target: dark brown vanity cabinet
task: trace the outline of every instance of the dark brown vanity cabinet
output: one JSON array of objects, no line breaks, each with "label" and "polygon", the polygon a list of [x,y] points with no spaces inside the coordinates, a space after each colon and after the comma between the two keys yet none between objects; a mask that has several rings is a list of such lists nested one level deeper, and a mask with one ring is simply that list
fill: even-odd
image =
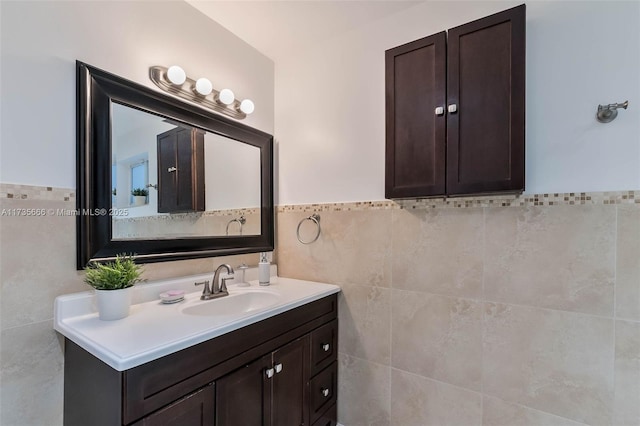
[{"label": "dark brown vanity cabinet", "polygon": [[459,195],[504,192],[521,192],[524,188],[525,112],[525,4],[449,30],[448,35],[443,32],[386,51],[386,182],[385,193],[387,198],[405,198],[444,195]]},{"label": "dark brown vanity cabinet", "polygon": [[198,211],[205,211],[204,131],[193,128],[178,127],[157,136],[158,180],[158,213],[172,213]]},{"label": "dark brown vanity cabinet", "polygon": [[316,424],[336,426],[337,368],[337,298],[334,294],[139,366],[118,372],[69,340],[65,339],[64,425],[101,426],[125,425],[228,426],[312,426]]}]

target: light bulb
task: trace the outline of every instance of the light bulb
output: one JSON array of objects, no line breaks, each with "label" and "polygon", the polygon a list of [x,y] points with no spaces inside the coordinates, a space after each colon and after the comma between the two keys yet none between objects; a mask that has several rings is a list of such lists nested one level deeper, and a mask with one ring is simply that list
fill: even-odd
[{"label": "light bulb", "polygon": [[167,77],[170,82],[175,85],[182,85],[186,80],[186,74],[184,70],[180,67],[175,65],[168,68],[167,73]]},{"label": "light bulb", "polygon": [[221,90],[218,96],[219,101],[224,104],[229,105],[233,103],[235,99],[235,96],[233,92],[229,89],[224,89],[222,90]]},{"label": "light bulb", "polygon": [[246,99],[241,102],[240,107],[241,112],[242,112],[248,115],[254,112],[255,107],[254,102],[249,99]]},{"label": "light bulb", "polygon": [[206,78],[199,78],[196,82],[195,87],[196,91],[201,95],[206,96],[212,92],[213,88],[211,81]]}]

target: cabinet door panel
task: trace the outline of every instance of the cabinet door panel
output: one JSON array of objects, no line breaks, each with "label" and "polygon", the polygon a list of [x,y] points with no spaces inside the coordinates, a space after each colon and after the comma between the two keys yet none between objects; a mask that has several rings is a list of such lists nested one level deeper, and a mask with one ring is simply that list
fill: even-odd
[{"label": "cabinet door panel", "polygon": [[214,418],[214,385],[212,384],[148,416],[135,424],[139,426],[208,426],[213,424]]},{"label": "cabinet door panel", "polygon": [[446,34],[442,32],[386,51],[386,186],[386,198],[397,198],[445,194],[445,115],[436,115],[435,107],[444,107],[445,100]]},{"label": "cabinet door panel", "polygon": [[271,366],[271,356],[268,355],[243,367],[228,375],[216,381],[216,418],[215,425],[220,426],[261,426],[265,424],[264,419],[268,419],[270,415],[271,379],[266,377],[265,370]]},{"label": "cabinet door panel", "polygon": [[462,194],[503,191],[520,191],[524,189],[525,87],[525,5],[517,7],[449,30],[448,59],[448,105],[457,105],[457,112],[447,114],[447,194]]},{"label": "cabinet door panel", "polygon": [[279,349],[273,353],[273,364],[276,372],[273,378],[272,389],[272,409],[271,426],[293,426],[308,425],[308,388],[309,366],[309,337],[308,335]]}]

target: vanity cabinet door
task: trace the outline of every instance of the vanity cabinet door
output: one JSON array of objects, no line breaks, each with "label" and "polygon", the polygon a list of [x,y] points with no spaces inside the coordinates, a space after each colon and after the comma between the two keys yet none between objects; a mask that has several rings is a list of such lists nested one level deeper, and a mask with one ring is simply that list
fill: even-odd
[{"label": "vanity cabinet door", "polygon": [[271,378],[267,377],[267,372],[271,367],[271,353],[221,378],[216,381],[216,413],[215,426],[261,426],[266,423],[263,419],[268,419],[271,414],[270,398],[271,394]]},{"label": "vanity cabinet door", "polygon": [[212,384],[201,389],[150,415],[135,423],[135,426],[208,426],[213,425],[214,415],[215,386]]},{"label": "vanity cabinet door", "polygon": [[310,424],[308,420],[309,415],[308,402],[309,360],[309,336],[307,335],[273,352],[273,366],[275,373],[271,384],[272,388],[271,404],[272,408],[270,423],[265,423],[274,426],[297,426]]}]

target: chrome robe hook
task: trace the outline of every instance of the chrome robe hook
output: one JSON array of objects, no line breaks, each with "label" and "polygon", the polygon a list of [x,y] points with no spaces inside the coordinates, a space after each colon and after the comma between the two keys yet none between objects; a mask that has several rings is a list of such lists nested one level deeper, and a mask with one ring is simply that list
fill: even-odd
[{"label": "chrome robe hook", "polygon": [[605,105],[599,105],[598,108],[596,117],[599,122],[604,123],[608,123],[612,121],[616,118],[618,113],[617,109],[621,108],[626,110],[628,106],[628,101],[626,101],[622,103],[617,103]]}]

